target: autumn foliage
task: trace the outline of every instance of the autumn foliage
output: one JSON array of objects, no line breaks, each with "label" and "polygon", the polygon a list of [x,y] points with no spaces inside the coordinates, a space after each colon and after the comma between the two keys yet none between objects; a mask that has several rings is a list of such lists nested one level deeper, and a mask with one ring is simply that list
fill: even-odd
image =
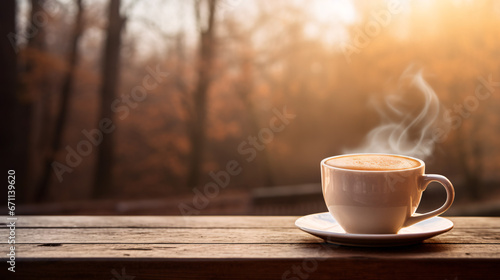
[{"label": "autumn foliage", "polygon": [[[311,1],[178,1],[122,1],[121,6],[124,28],[121,34],[119,73],[116,96],[112,99],[114,112],[113,150],[111,185],[107,198],[127,199],[165,197],[186,193],[210,180],[210,172],[222,171],[232,159],[239,162],[243,172],[231,178],[229,188],[240,189],[319,182],[319,163],[322,158],[342,153],[361,144],[369,131],[381,122],[380,113],[375,105],[383,103],[387,95],[392,94],[403,72],[411,65],[419,69],[440,100],[439,124],[447,128],[445,137],[435,145],[432,155],[426,159],[428,172],[445,174],[455,183],[459,199],[482,198],[487,193],[498,193],[500,161],[500,65],[498,61],[500,54],[500,3],[493,1],[404,1],[396,12],[389,12],[389,18],[380,12],[388,9],[386,1],[347,1],[346,7],[325,4],[321,18]],[[29,4],[18,5],[17,17],[18,25],[18,95],[32,104],[32,124],[30,128],[30,179],[28,200],[35,199],[36,186],[42,175],[44,157],[50,148],[60,104],[62,80],[69,69],[67,54],[76,13],[74,1],[46,0],[42,10],[47,16],[47,21],[40,29],[43,35],[41,44],[32,44],[26,30],[32,23]],[[76,149],[88,131],[99,128],[101,101],[100,95],[103,76],[104,45],[108,24],[106,17],[109,1],[84,1],[82,34],[78,47],[78,57],[61,147],[56,152],[56,160],[65,165],[68,149]],[[98,145],[92,145],[92,150],[59,179],[52,173],[46,199],[53,201],[89,199],[94,192]],[[419,110],[424,102],[416,90],[407,87],[405,113],[410,116]],[[198,181],[191,181],[193,157],[200,165]],[[273,121],[277,111],[295,116],[285,121]],[[482,98],[474,98],[478,85],[484,85]],[[196,133],[203,133],[203,142],[192,141]],[[211,3],[215,12],[213,22],[209,19]],[[342,19],[342,15],[353,10],[352,18]],[[379,29],[368,25],[376,21]],[[271,129],[283,123],[282,129]],[[203,128],[195,128],[201,121]]]}]

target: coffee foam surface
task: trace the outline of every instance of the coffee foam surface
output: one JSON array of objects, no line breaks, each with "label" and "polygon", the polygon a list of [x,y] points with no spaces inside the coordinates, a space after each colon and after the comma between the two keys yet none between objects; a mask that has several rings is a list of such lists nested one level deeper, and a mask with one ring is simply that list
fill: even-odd
[{"label": "coffee foam surface", "polygon": [[385,155],[355,155],[351,156],[344,156],[331,159],[325,162],[329,165],[340,168],[348,169],[361,170],[392,170],[407,169],[416,167],[420,165],[420,162],[412,159],[397,156]]}]

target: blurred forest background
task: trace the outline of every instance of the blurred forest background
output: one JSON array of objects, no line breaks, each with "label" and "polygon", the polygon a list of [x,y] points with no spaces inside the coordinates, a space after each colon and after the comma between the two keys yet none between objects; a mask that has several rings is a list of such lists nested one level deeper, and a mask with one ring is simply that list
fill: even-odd
[{"label": "blurred forest background", "polygon": [[[500,215],[500,1],[385,1],[331,0],[300,1],[230,0],[5,0],[0,8],[2,109],[2,170],[16,169],[17,202],[22,214],[117,213],[181,214],[185,205],[195,214],[305,214],[326,209],[321,200],[319,161],[326,157],[344,153],[361,145],[369,132],[388,118],[387,109],[406,123],[418,116],[429,101],[415,84],[401,85],[400,78],[407,69],[421,69],[420,83],[430,86],[440,100],[433,100],[433,117],[428,124],[439,137],[425,135],[430,152],[425,157],[428,173],[438,173],[449,177],[456,187],[457,199],[449,214]],[[227,187],[217,189],[216,194],[204,192],[204,187],[215,179],[209,174],[226,170],[229,162],[237,162],[241,172],[230,177]],[[444,189],[431,187],[424,198],[431,209],[444,201]],[[423,136],[418,128],[412,127],[407,141]],[[399,101],[397,110],[391,100],[395,92],[404,92]],[[211,201],[207,205],[195,206],[198,194]]]}]

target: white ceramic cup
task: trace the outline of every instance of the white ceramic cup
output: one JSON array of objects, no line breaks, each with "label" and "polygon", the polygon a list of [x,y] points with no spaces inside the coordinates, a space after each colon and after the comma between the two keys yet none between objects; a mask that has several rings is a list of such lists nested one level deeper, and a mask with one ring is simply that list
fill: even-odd
[{"label": "white ceramic cup", "polygon": [[[330,213],[347,233],[364,234],[395,234],[402,228],[443,213],[450,207],[454,199],[454,189],[450,181],[445,176],[430,174],[424,174],[425,164],[422,160],[411,157],[385,154],[389,156],[397,156],[418,161],[420,165],[409,169],[391,170],[361,170],[340,168],[326,164],[327,161],[336,157],[330,157],[321,161],[322,190],[326,204]],[[423,214],[415,214],[423,192],[429,183],[435,181],[441,183],[447,191],[447,200],[439,209]],[[337,156],[337,157],[356,156],[355,154]],[[383,154],[369,154],[373,155],[385,155]]]}]

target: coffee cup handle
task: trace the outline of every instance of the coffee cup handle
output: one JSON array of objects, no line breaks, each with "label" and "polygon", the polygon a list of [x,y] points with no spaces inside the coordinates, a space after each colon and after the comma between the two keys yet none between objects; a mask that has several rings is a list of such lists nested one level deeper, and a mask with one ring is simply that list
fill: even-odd
[{"label": "coffee cup handle", "polygon": [[405,222],[404,227],[409,226],[424,220],[438,215],[444,212],[452,205],[454,198],[455,194],[453,186],[451,182],[445,177],[441,175],[431,174],[425,174],[420,177],[419,182],[419,187],[423,192],[431,182],[439,182],[445,189],[447,194],[447,198],[445,203],[439,208],[430,212],[422,214],[416,214],[409,217]]}]

